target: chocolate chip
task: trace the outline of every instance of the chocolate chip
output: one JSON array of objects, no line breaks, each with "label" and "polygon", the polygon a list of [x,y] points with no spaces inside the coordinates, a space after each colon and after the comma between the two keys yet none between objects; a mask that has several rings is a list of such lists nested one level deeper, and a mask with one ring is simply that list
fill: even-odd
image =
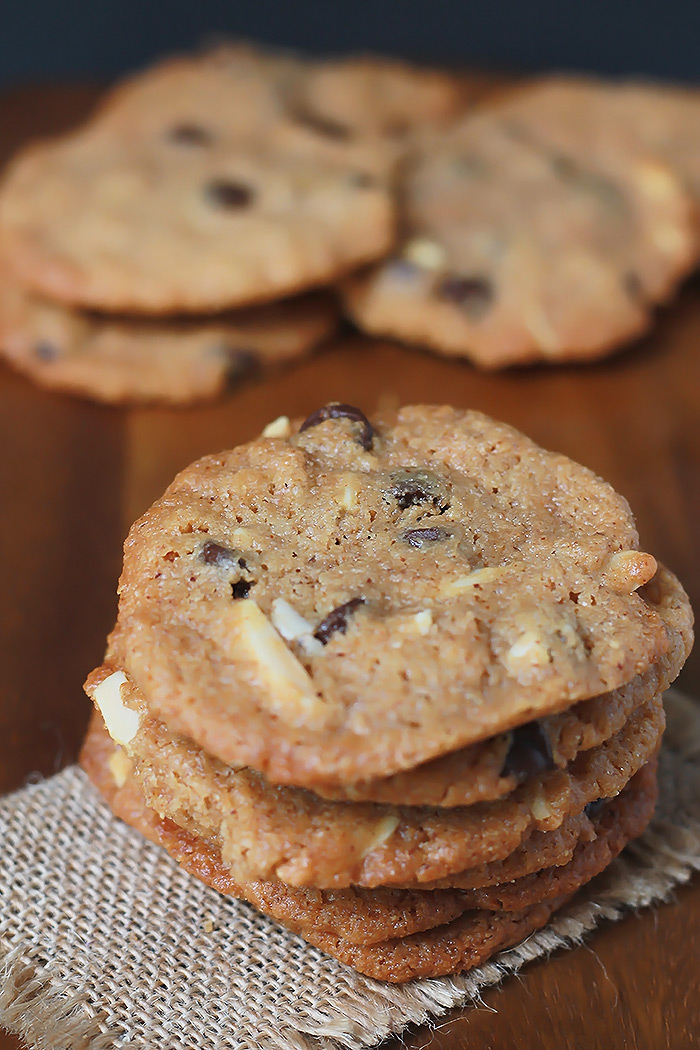
[{"label": "chocolate chip", "polygon": [[399,258],[395,258],[384,264],[385,272],[391,279],[403,283],[414,282],[424,277],[425,271],[409,260]]},{"label": "chocolate chip", "polygon": [[364,597],[356,597],[336,608],[329,613],[319,625],[314,633],[314,637],[325,646],[328,642],[334,633],[346,633],[348,626],[348,618],[357,608],[365,602]]},{"label": "chocolate chip", "polygon": [[538,721],[535,720],[513,729],[510,745],[500,775],[506,777],[514,776],[519,782],[555,768],[553,757],[549,740]]},{"label": "chocolate chip", "polygon": [[232,180],[221,179],[210,182],[205,189],[205,194],[209,202],[219,207],[232,210],[246,208],[252,203],[254,194],[252,189],[244,183]]},{"label": "chocolate chip", "polygon": [[238,381],[244,378],[248,378],[259,374],[261,370],[260,360],[255,351],[251,349],[228,347],[222,347],[222,352],[227,362],[226,374],[228,381]]},{"label": "chocolate chip", "polygon": [[241,599],[246,598],[253,585],[253,581],[240,580],[233,582],[231,586],[234,599]]},{"label": "chocolate chip", "polygon": [[[237,551],[212,541],[207,541],[201,549],[200,556],[205,563],[223,569],[247,572],[248,566],[244,557]],[[234,599],[246,598],[250,590],[255,585],[255,580],[249,580],[242,577],[231,583],[232,594]]]},{"label": "chocolate chip", "polygon": [[34,350],[35,355],[41,360],[47,362],[55,360],[59,355],[58,347],[48,341],[42,340],[35,345]]},{"label": "chocolate chip", "polygon": [[478,321],[486,314],[494,299],[494,293],[492,285],[486,278],[479,276],[470,276],[448,275],[437,284],[436,291],[438,296],[458,306],[473,320]]},{"label": "chocolate chip", "polygon": [[396,499],[400,510],[404,511],[411,507],[427,503],[431,503],[439,509],[441,514],[449,508],[449,503],[443,486],[439,479],[425,471],[398,471],[392,475],[393,483],[388,491],[390,496]]},{"label": "chocolate chip", "polygon": [[602,811],[610,800],[607,798],[599,798],[588,803],[584,808],[585,815],[590,819],[597,817]]},{"label": "chocolate chip", "polygon": [[245,563],[238,552],[213,541],[207,541],[201,549],[200,554],[202,559],[206,564],[213,565],[220,567],[245,567]]},{"label": "chocolate chip", "polygon": [[367,452],[372,448],[374,431],[372,426],[364,414],[359,409],[347,404],[339,403],[331,403],[322,407],[307,418],[300,427],[300,432],[317,425],[330,419],[345,418],[361,424],[362,428],[358,441]]},{"label": "chocolate chip", "polygon": [[293,116],[296,121],[312,131],[324,137],[338,141],[346,141],[352,137],[352,130],[343,124],[308,110],[300,108],[296,110]]},{"label": "chocolate chip", "polygon": [[377,185],[377,179],[367,172],[356,171],[349,173],[348,180],[351,185],[357,188],[363,189],[370,188]]},{"label": "chocolate chip", "polygon": [[172,127],[168,133],[168,138],[175,143],[186,145],[201,146],[208,146],[212,141],[212,137],[209,131],[199,125],[192,123],[182,123]]},{"label": "chocolate chip", "polygon": [[447,539],[451,534],[447,529],[436,527],[421,528],[409,529],[403,533],[402,538],[413,547],[420,549],[426,543]]},{"label": "chocolate chip", "polygon": [[635,272],[631,271],[624,275],[622,281],[624,290],[630,299],[634,302],[640,302],[643,298],[644,291],[641,279]]}]

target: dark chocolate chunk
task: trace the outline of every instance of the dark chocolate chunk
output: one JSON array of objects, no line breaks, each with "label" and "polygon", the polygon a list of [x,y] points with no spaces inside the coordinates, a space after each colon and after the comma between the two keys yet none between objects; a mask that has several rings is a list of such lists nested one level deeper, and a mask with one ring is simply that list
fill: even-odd
[{"label": "dark chocolate chunk", "polygon": [[367,452],[372,448],[374,433],[373,427],[364,414],[356,407],[342,403],[331,403],[322,407],[307,418],[300,427],[300,432],[317,425],[329,419],[346,418],[354,422],[360,423],[362,427],[358,441]]},{"label": "dark chocolate chunk", "polygon": [[201,126],[193,123],[182,123],[172,127],[168,133],[168,138],[175,143],[186,145],[201,146],[208,146],[212,141],[211,133]]},{"label": "dark chocolate chunk", "polygon": [[41,340],[35,345],[34,350],[35,355],[41,360],[47,362],[55,360],[59,355],[58,348],[53,344],[45,340]]},{"label": "dark chocolate chunk", "polygon": [[247,581],[241,578],[240,580],[233,582],[231,586],[234,599],[241,599],[247,597],[253,585],[253,581]]},{"label": "dark chocolate chunk", "polygon": [[409,543],[412,547],[418,548],[422,548],[424,544],[449,538],[451,534],[446,528],[435,527],[409,529],[403,533],[402,539]]},{"label": "dark chocolate chunk", "polygon": [[237,381],[260,374],[261,370],[260,358],[253,349],[229,347],[223,347],[222,351],[227,362],[226,375],[229,382]]},{"label": "dark chocolate chunk", "polygon": [[392,475],[392,484],[388,492],[397,502],[401,511],[406,510],[411,507],[427,503],[431,503],[443,513],[449,506],[444,487],[440,480],[426,471],[398,471]]},{"label": "dark chocolate chunk", "polygon": [[535,720],[515,728],[512,732],[510,745],[500,775],[506,777],[514,776],[520,782],[555,768],[553,757],[549,740],[538,721]]},{"label": "dark chocolate chunk", "polygon": [[439,297],[455,304],[473,320],[478,321],[486,314],[494,299],[494,292],[491,283],[485,278],[481,276],[470,276],[448,275],[438,283],[436,290]]},{"label": "dark chocolate chunk", "polygon": [[215,565],[221,567],[225,567],[240,566],[242,560],[240,556],[239,552],[212,541],[207,541],[203,546],[200,553],[203,560],[206,564]]},{"label": "dark chocolate chunk", "polygon": [[[200,556],[205,563],[223,569],[247,572],[248,566],[246,561],[239,552],[212,541],[207,541],[201,549]],[[246,598],[255,581],[241,577],[231,583],[232,594],[235,599]]]},{"label": "dark chocolate chunk", "polygon": [[234,210],[248,207],[253,201],[253,191],[246,183],[225,179],[218,179],[211,182],[205,187],[205,194],[210,203],[225,209]]},{"label": "dark chocolate chunk", "polygon": [[597,817],[602,811],[610,800],[607,798],[599,798],[588,803],[584,808],[585,815],[590,819]]},{"label": "dark chocolate chunk", "polygon": [[331,611],[319,625],[314,633],[314,637],[324,645],[328,643],[332,635],[336,633],[346,634],[349,616],[361,605],[366,601],[363,597],[356,597]]}]

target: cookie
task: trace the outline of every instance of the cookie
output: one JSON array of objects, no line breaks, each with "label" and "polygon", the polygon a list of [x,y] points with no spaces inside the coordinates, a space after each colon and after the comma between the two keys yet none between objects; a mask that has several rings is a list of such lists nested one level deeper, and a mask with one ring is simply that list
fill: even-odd
[{"label": "cookie", "polygon": [[415,769],[383,779],[366,781],[348,785],[314,785],[314,792],[326,799],[385,802],[407,805],[425,805],[443,807],[461,806],[503,797],[534,771],[550,766],[562,768],[581,751],[596,747],[620,730],[633,710],[667,688],[677,662],[674,654],[667,654],[647,672],[616,691],[584,701],[563,712],[528,723],[510,732],[441,757]]},{"label": "cookie", "polygon": [[356,408],[331,404],[302,424],[278,421],[265,438],[198,462],[183,472],[131,531],[126,543],[118,620],[99,679],[117,670],[125,673],[151,714],[229,766],[251,766],[273,782],[305,786],[349,783],[386,777],[617,688],[653,667],[672,646],[679,649],[667,678],[677,674],[691,635],[691,611],[681,587],[669,572],[659,573],[659,591],[677,605],[687,643],[676,647],[676,635],[641,589],[657,570],[653,557],[638,550],[637,531],[627,503],[594,474],[476,412],[417,406],[368,421]]},{"label": "cookie", "polygon": [[616,798],[596,800],[590,804],[591,813],[597,824],[595,840],[578,845],[570,862],[563,866],[549,867],[512,882],[464,892],[464,904],[470,908],[483,908],[489,910],[517,911],[546,900],[575,892],[603,871],[619,854],[628,842],[642,834],[653,815],[658,793],[656,774],[656,758],[637,773],[628,786]]},{"label": "cookie", "polygon": [[442,892],[375,890],[350,890],[337,892],[293,890],[283,884],[256,882],[240,885],[233,881],[214,848],[167,820],[161,820],[146,806],[144,796],[130,768],[120,763],[124,757],[110,739],[98,716],[94,715],[81,755],[81,763],[116,813],[155,842],[160,843],[183,868],[223,893],[243,898],[296,932],[321,931],[354,944],[369,945],[391,937],[405,936],[443,924],[476,907],[488,910],[519,910],[526,898],[537,904],[536,888],[542,890],[542,900],[574,890],[599,872],[625,844],[643,830],[653,810],[655,795],[655,769],[652,764],[644,768],[618,798],[609,801],[596,816],[596,839],[578,846],[572,862],[490,890],[463,892]]},{"label": "cookie", "polygon": [[274,299],[329,281],[387,252],[395,238],[391,173],[403,146],[395,140],[399,124],[405,132],[429,119],[444,120],[460,106],[463,92],[455,79],[380,60],[358,59],[323,64],[233,45],[202,55],[168,60],[114,88],[85,127],[61,139],[25,150],[11,165],[0,193],[0,243],[8,266],[21,283],[44,297],[84,307],[121,312],[155,314],[218,311]]},{"label": "cookie", "polygon": [[310,931],[305,932],[305,940],[369,977],[393,983],[402,983],[413,979],[434,977],[468,971],[484,962],[497,952],[518,943],[531,933],[545,925],[554,912],[564,906],[570,898],[565,897],[544,902],[522,912],[491,913],[480,911],[467,912],[452,922],[429,931],[368,946],[354,945],[340,939]]},{"label": "cookie", "polygon": [[147,144],[94,124],[57,142],[31,147],[11,164],[0,194],[0,241],[5,262],[22,284],[43,296],[76,305],[118,312],[156,314],[218,311],[279,298],[331,280],[388,250],[393,239],[393,207],[387,182],[343,164],[324,163],[276,150],[274,140],[247,140],[235,146],[212,144],[194,150],[164,135]]},{"label": "cookie", "polygon": [[[496,913],[473,911],[462,915],[452,923],[439,926],[430,932],[392,940],[385,940],[373,945],[357,945],[324,929],[306,928],[303,935],[306,940],[363,973],[381,980],[400,982],[419,976],[433,976],[439,973],[454,972],[477,965],[495,951],[517,941],[545,922],[561,901],[550,901],[537,906],[528,913]],[[216,861],[216,852],[202,843],[186,842],[181,834],[168,834],[172,829],[162,823],[143,805],[143,798],[128,779],[117,791],[105,775],[105,766],[96,761],[89,735],[80,760],[91,777],[106,796],[116,814],[153,840],[163,845],[182,866],[215,888],[230,886],[228,872]],[[293,928],[293,918],[288,925]]]},{"label": "cookie", "polygon": [[[435,137],[405,166],[401,189],[403,242],[387,261],[345,282],[344,295],[349,314],[363,330],[419,344],[444,354],[467,357],[482,368],[496,368],[520,362],[578,360],[600,357],[647,330],[655,305],[666,300],[696,263],[699,248],[694,203],[682,180],[659,157],[639,143],[626,150],[572,120],[566,144],[551,140],[541,130],[537,115],[516,120],[506,103],[464,119],[440,137]],[[529,98],[525,92],[517,97],[524,112]]]},{"label": "cookie", "polygon": [[271,786],[255,771],[223,767],[183,738],[175,737],[160,723],[145,719],[128,740],[124,719],[135,712],[121,706],[113,688],[118,672],[91,690],[111,735],[124,747],[135,768],[148,805],[194,834],[216,844],[235,881],[279,880],[295,887],[342,888],[351,885],[371,887],[431,881],[487,862],[501,860],[518,848],[531,830],[553,830],[596,798],[616,796],[658,749],[665,722],[660,698],[641,706],[618,734],[601,746],[582,753],[567,768],[534,776],[505,798],[494,802],[450,809],[329,802],[303,790]]},{"label": "cookie", "polygon": [[41,385],[110,403],[161,402],[179,404],[216,396],[248,376],[303,356],[332,332],[337,322],[337,314],[331,298],[313,294],[297,300],[199,320],[152,321],[114,317],[72,310],[28,294],[13,279],[4,278],[0,284],[0,356]]}]

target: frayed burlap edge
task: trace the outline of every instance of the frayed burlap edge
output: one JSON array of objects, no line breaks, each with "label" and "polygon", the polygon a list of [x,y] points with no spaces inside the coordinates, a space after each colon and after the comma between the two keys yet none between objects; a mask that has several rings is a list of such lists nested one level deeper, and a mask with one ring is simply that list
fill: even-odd
[{"label": "frayed burlap edge", "polygon": [[[402,986],[387,985],[361,977],[335,963],[339,987],[329,1000],[319,993],[317,1008],[289,1021],[247,1033],[243,1016],[226,1045],[242,1050],[334,1050],[370,1046],[414,1023],[429,1023],[451,1008],[480,1000],[481,991],[517,971],[526,963],[561,948],[575,945],[602,920],[616,921],[627,912],[666,899],[674,886],[687,881],[700,867],[700,706],[671,689],[666,698],[668,727],[660,760],[660,802],[650,827],[614,864],[546,928],[467,975],[418,981]],[[127,1050],[156,1050],[156,1042],[116,1035],[113,1009],[110,1016],[100,1007],[100,987],[77,989],[59,976],[57,961],[38,967],[31,959],[31,942],[9,948],[0,932],[0,1023],[22,1037],[35,1050],[112,1050],[115,1046]],[[195,1050],[218,1043],[207,1042],[207,1032],[185,1033],[184,1044]],[[302,945],[299,950],[310,957],[310,973],[322,953]],[[79,791],[92,791],[79,771],[67,771],[80,780]],[[298,941],[293,935],[280,932],[282,936]]]}]

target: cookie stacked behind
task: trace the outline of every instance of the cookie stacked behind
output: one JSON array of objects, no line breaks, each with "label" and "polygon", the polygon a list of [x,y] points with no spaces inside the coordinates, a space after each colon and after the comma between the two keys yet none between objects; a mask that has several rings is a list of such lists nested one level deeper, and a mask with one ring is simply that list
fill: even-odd
[{"label": "cookie stacked behind", "polygon": [[[463,90],[452,77],[379,60],[355,59],[324,64],[233,45],[199,56],[167,61],[116,87],[82,128],[55,141],[30,146],[11,163],[0,192],[0,242],[6,290],[0,302],[0,348],[13,363],[40,382],[111,401],[140,400],[186,401],[219,393],[229,377],[237,378],[241,358],[266,365],[305,353],[334,327],[335,311],[327,299],[270,310],[267,304],[327,283],[387,253],[394,239],[393,169],[411,130],[425,121],[441,122],[464,106]],[[224,312],[253,308],[244,318]]]},{"label": "cookie stacked behind", "polygon": [[601,356],[649,328],[656,305],[668,300],[698,259],[697,208],[700,183],[700,154],[694,145],[700,100],[696,93],[633,84],[553,78],[519,90],[425,141],[404,169],[401,188],[403,241],[387,260],[345,283],[345,301],[351,317],[368,332],[396,337],[449,355],[466,356],[487,369],[527,361],[583,360]]},{"label": "cookie stacked behind", "polygon": [[475,412],[411,407],[371,422],[352,406],[331,404],[300,425],[277,420],[258,441],[192,465],[133,528],[126,543],[118,619],[103,666],[91,674],[86,687],[100,713],[84,747],[83,764],[119,814],[164,846],[182,866],[224,892],[245,898],[310,941],[370,976],[395,981],[464,970],[540,925],[645,827],[655,803],[655,761],[664,725],[661,693],[678,672],[691,644],[691,613],[678,581],[640,549],[626,501],[588,471]]}]

